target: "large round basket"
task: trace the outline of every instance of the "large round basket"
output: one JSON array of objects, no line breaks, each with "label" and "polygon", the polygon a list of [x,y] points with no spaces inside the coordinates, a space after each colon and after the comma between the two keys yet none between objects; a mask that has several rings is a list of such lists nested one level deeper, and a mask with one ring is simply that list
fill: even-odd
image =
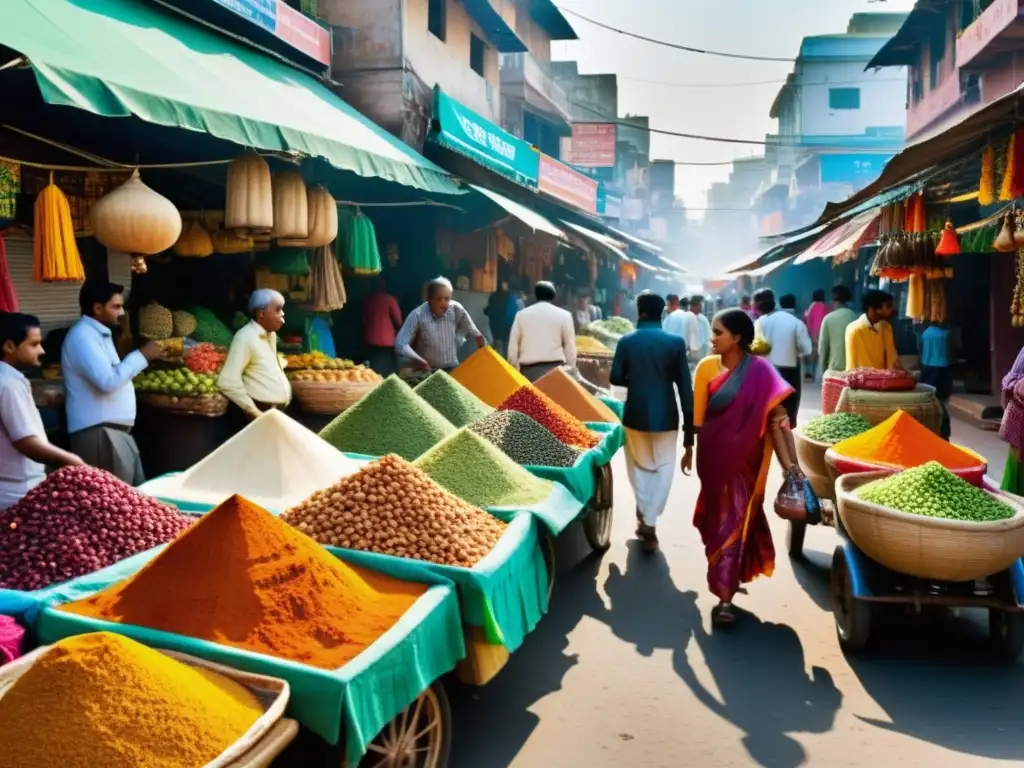
[{"label": "large round basket", "polygon": [[835,412],[848,412],[860,414],[874,427],[891,417],[897,410],[903,410],[937,435],[941,436],[942,408],[935,394],[934,388],[927,385],[919,384],[913,391],[903,392],[887,392],[863,390],[854,390],[848,387],[842,390]]},{"label": "large round basket", "polygon": [[293,394],[304,412],[315,414],[337,415],[355,404],[364,396],[378,386],[381,382],[323,382],[291,381]]},{"label": "large round basket", "polygon": [[137,392],[138,402],[156,408],[182,414],[215,417],[223,416],[228,410],[229,400],[223,395],[218,393],[209,395],[195,396],[177,396],[145,392]]},{"label": "large round basket", "polygon": [[[825,462],[830,480],[833,484],[840,477],[845,475],[869,472],[891,472],[897,469],[881,464],[847,458],[840,455],[830,447],[825,454]],[[968,449],[958,446],[963,450],[977,458],[978,464],[972,467],[951,469],[949,471],[977,487],[983,487],[984,479],[988,466],[984,458]],[[898,469],[905,469],[910,467],[902,467]]]},{"label": "large round basket", "polygon": [[601,388],[606,390],[610,388],[610,378],[612,363],[612,358],[578,355],[577,360],[577,369],[582,377],[593,384]]},{"label": "large round basket", "polygon": [[1016,515],[1008,520],[988,523],[948,520],[903,513],[858,499],[853,492],[866,483],[893,474],[885,471],[844,475],[836,484],[839,519],[852,541],[870,558],[895,572],[935,581],[963,582],[984,578],[1007,569],[1024,553],[1024,509],[1017,500],[1003,494],[992,494],[1015,509]]}]

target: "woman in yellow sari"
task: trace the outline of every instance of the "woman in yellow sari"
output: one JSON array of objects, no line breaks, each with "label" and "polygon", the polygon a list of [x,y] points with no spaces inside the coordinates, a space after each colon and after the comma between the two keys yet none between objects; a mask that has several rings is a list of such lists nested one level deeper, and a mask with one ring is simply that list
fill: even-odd
[{"label": "woman in yellow sari", "polygon": [[728,309],[716,314],[712,326],[712,354],[697,365],[694,382],[694,423],[698,430],[696,469],[701,485],[694,520],[704,543],[708,562],[708,586],[720,602],[712,614],[714,625],[730,624],[734,619],[732,599],[741,586],[761,575],[770,576],[774,569],[774,549],[763,505],[767,478],[773,447],[769,431],[788,422],[781,403],[793,392],[771,363],[749,352],[754,339],[754,323],[742,309]]}]

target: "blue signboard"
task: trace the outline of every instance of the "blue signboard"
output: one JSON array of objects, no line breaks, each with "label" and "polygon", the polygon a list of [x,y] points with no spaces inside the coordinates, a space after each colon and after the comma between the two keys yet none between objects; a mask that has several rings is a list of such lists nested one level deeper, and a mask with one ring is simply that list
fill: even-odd
[{"label": "blue signboard", "polygon": [[894,155],[886,154],[856,153],[858,154],[824,154],[820,156],[820,172],[822,184],[839,183],[846,183],[861,187],[875,180],[880,175],[886,164]]},{"label": "blue signboard", "polygon": [[277,33],[278,12],[277,14],[278,0],[214,0],[214,1],[253,23],[272,33]]}]

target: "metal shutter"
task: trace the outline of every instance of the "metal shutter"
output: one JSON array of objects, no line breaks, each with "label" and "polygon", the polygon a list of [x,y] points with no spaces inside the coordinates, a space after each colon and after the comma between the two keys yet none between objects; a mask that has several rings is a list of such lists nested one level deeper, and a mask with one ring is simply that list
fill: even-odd
[{"label": "metal shutter", "polygon": [[5,238],[7,265],[19,304],[19,311],[39,317],[44,334],[55,329],[68,327],[80,317],[78,301],[81,283],[38,283],[33,280],[33,242],[31,238],[19,235],[12,235]]},{"label": "metal shutter", "polygon": [[109,281],[115,284],[125,286],[125,292],[124,296],[126,301],[131,290],[132,279],[131,258],[130,254],[115,252],[108,249],[108,277]]}]

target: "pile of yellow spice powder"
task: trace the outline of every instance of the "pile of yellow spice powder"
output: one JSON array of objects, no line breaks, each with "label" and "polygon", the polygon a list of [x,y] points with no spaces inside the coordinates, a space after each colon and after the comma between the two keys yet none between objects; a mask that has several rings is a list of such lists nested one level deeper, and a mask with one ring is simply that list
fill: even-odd
[{"label": "pile of yellow spice powder", "polygon": [[116,633],[99,632],[67,638],[53,645],[0,698],[0,763],[6,768],[65,768],[92,766],[107,768],[193,768],[209,763],[242,737],[263,713],[263,706],[251,691],[218,673],[189,666]]}]

